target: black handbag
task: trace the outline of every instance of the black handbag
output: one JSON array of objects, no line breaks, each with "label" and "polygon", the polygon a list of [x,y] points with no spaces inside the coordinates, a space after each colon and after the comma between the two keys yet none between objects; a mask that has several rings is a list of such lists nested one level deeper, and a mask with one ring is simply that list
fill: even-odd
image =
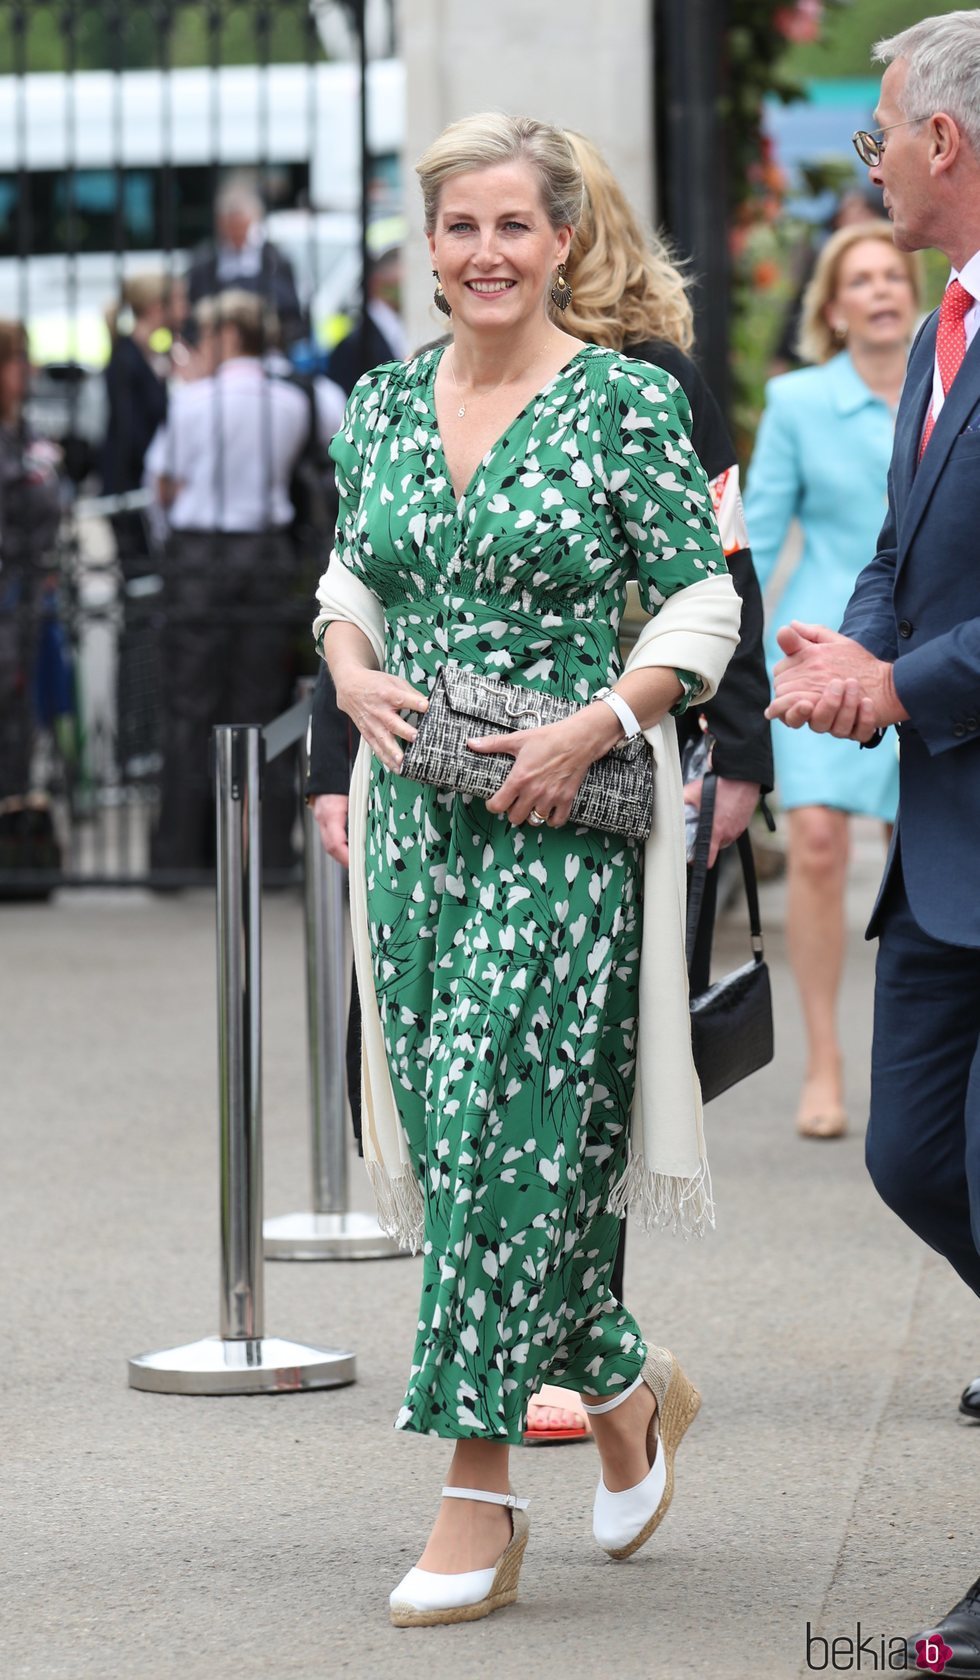
[{"label": "black handbag", "polygon": [[[749,962],[710,985],[708,989],[690,998],[693,1054],[704,1102],[711,1100],[773,1060],[774,1048],[770,975],[764,956],[756,878],[750,838],[743,832],[737,843],[747,899],[753,956]],[[686,956],[690,977],[702,910],[715,803],[717,777],[712,774],[704,776],[698,830],[688,886]]]}]

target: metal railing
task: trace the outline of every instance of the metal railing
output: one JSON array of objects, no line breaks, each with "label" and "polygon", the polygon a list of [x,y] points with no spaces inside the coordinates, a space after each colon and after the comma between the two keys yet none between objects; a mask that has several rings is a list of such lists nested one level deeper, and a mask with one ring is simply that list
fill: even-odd
[{"label": "metal railing", "polygon": [[[198,1341],[129,1360],[131,1387],[158,1392],[190,1394],[270,1393],[336,1386],[355,1381],[355,1354],[346,1350],[318,1348],[266,1335],[263,1284],[261,921],[261,798],[264,765],[305,737],[311,705],[307,697],[267,728],[228,726],[215,730],[219,1085],[220,1333]],[[306,912],[307,990],[311,1080],[313,1212],[270,1222],[264,1253],[271,1258],[313,1259],[394,1257],[402,1252],[369,1215],[349,1212],[344,1072],[345,947],[342,880],[323,852],[311,813],[305,832],[307,875]]]}]

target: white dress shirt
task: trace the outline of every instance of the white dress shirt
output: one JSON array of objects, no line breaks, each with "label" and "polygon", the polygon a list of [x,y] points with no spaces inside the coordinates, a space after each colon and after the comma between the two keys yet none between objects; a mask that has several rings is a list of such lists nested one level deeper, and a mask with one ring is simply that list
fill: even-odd
[{"label": "white dress shirt", "polygon": [[[966,263],[961,271],[952,270],[947,286],[957,279],[976,301],[964,318],[967,350],[980,327],[980,251]],[[934,364],[932,415],[937,421],[945,400],[937,357]]]},{"label": "white dress shirt", "polygon": [[155,437],[147,454],[146,469],[152,480],[168,475],[179,487],[170,511],[171,528],[251,533],[290,525],[294,512],[288,491],[292,470],[309,434],[310,406],[304,393],[284,380],[268,377],[257,359],[239,356],[224,363],[215,376],[172,388],[168,420]]},{"label": "white dress shirt", "polygon": [[262,269],[263,247],[265,243],[264,231],[259,224],[253,223],[249,229],[242,247],[220,244],[217,251],[217,278],[223,287],[232,287],[236,280],[251,279],[260,274]]}]

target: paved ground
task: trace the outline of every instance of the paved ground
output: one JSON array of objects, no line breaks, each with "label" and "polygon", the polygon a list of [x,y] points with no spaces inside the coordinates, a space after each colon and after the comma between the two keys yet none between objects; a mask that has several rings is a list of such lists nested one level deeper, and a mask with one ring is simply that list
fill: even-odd
[{"label": "paved ground", "polygon": [[[588,1519],[596,1465],[591,1447],[517,1454],[513,1483],[532,1498],[532,1534],[519,1607],[468,1628],[398,1633],[386,1625],[385,1595],[418,1553],[446,1453],[439,1443],[392,1435],[415,1320],[417,1261],[267,1266],[267,1331],[357,1350],[359,1383],[343,1391],[255,1400],[166,1398],[128,1390],[125,1357],[218,1330],[213,909],[204,893],[164,902],[98,895],[0,913],[2,1060],[0,1215],[8,1282],[0,1402],[0,1672],[11,1680],[230,1680],[252,1677],[455,1680],[508,1674],[790,1680],[808,1673],[806,1635],[888,1637],[938,1613],[976,1573],[978,1538],[972,1512],[980,1434],[956,1424],[957,1391],[980,1367],[976,1309],[966,1290],[877,1203],[861,1164],[872,962],[859,932],[879,860],[870,836],[862,845],[852,895],[853,939],[843,1011],[854,1134],[841,1144],[801,1143],[791,1129],[801,1049],[780,931],[782,887],[765,889],[780,1039],[776,1064],[708,1111],[719,1230],[702,1245],[636,1239],[629,1258],[628,1298],[649,1333],[675,1347],[703,1390],[706,1404],[679,1462],[677,1503],[657,1540],[625,1567],[609,1563],[592,1545]],[[307,1203],[300,906],[275,897],[266,910],[266,1211],[286,1211]]]}]

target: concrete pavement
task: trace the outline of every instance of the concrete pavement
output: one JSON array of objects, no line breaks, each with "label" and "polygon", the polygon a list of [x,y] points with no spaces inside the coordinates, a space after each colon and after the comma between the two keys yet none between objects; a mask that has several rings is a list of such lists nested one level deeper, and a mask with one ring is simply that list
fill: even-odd
[{"label": "concrete pavement", "polygon": [[[677,1501],[660,1534],[635,1560],[617,1567],[594,1548],[588,1524],[597,1462],[590,1446],[515,1455],[513,1485],[532,1498],[532,1530],[518,1607],[466,1628],[397,1632],[386,1624],[386,1594],[420,1550],[446,1455],[443,1443],[393,1435],[416,1317],[418,1261],[267,1265],[267,1333],[357,1350],[359,1383],[342,1391],[247,1400],[172,1398],[129,1391],[125,1358],[218,1330],[214,926],[210,897],[72,896],[50,906],[0,909],[1,1225],[7,1277],[0,1406],[0,1672],[11,1680],[329,1680],[333,1676],[452,1680],[501,1674],[795,1680],[820,1664],[824,1650],[805,1636],[882,1641],[938,1615],[976,1574],[980,1547],[972,1513],[980,1434],[956,1423],[957,1392],[980,1368],[977,1309],[966,1289],[879,1204],[862,1168],[873,953],[859,935],[881,857],[875,835],[864,832],[850,895],[851,947],[842,1015],[853,1131],[843,1143],[802,1143],[792,1129],[802,1050],[781,933],[783,886],[763,889],[779,1032],[776,1063],[707,1111],[719,1229],[701,1245],[635,1237],[628,1260],[628,1300],[649,1334],[675,1348],[704,1393],[704,1408],[679,1458]],[[265,901],[265,1211],[283,1213],[308,1202],[300,906],[282,895]],[[721,952],[741,961],[743,939],[726,927]],[[358,1168],[358,1205],[370,1200]]]}]

